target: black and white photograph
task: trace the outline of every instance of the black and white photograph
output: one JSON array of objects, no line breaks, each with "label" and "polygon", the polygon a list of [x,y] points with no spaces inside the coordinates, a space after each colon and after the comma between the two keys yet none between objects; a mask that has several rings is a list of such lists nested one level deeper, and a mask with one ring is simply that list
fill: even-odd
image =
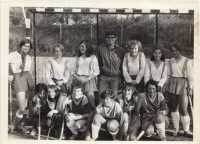
[{"label": "black and white photograph", "polygon": [[1,112],[1,143],[13,143],[17,140],[25,140],[37,142],[47,142],[51,140],[76,142],[83,141],[121,141],[137,141],[141,142],[154,141],[183,141],[195,143],[199,143],[200,118],[199,113],[199,58],[199,1],[190,2],[184,1],[128,1],[122,2],[106,1],[64,2],[56,3],[56,1],[36,3],[28,2],[1,2]]}]

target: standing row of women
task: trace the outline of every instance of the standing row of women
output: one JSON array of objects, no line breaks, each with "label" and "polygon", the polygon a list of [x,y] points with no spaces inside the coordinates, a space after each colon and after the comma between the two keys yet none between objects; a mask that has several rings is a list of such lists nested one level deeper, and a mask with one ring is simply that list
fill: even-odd
[{"label": "standing row of women", "polygon": [[[187,111],[188,103],[187,95],[192,94],[193,88],[193,71],[191,61],[182,55],[182,46],[178,43],[172,44],[171,51],[174,56],[173,58],[169,60],[169,65],[166,64],[164,56],[160,48],[155,48],[149,62],[147,62],[144,53],[140,52],[142,45],[138,40],[129,40],[128,47],[129,52],[125,54],[125,52],[123,48],[116,44],[117,37],[115,31],[108,31],[105,36],[106,43],[98,47],[94,56],[93,53],[93,49],[90,42],[86,40],[79,42],[79,52],[76,58],[76,67],[75,71],[70,71],[67,67],[67,59],[62,57],[64,47],[59,44],[53,45],[53,51],[56,56],[48,61],[46,68],[46,76],[48,84],[57,86],[63,93],[67,93],[71,89],[71,85],[75,83],[80,83],[84,84],[84,92],[88,99],[92,112],[95,108],[95,98],[100,104],[101,100],[101,93],[109,87],[114,93],[115,97],[118,95],[119,86],[123,79],[128,83],[132,83],[136,88],[139,93],[144,92],[144,84],[151,79],[157,82],[159,92],[163,92],[165,90],[169,93],[172,104],[172,113],[171,113],[173,124],[175,129],[173,133],[174,136],[178,134],[179,128],[180,113],[185,135],[193,135],[189,130],[190,118]],[[27,98],[29,90],[33,88],[33,82],[29,72],[31,64],[31,58],[27,54],[32,46],[30,40],[25,40],[20,43],[20,51],[11,53],[9,62],[11,64],[14,75],[15,89],[17,96],[19,107],[13,124],[16,125],[25,113],[25,109],[27,105]],[[93,96],[95,91],[98,91],[98,97]],[[96,78],[98,75],[98,88],[96,84]],[[26,130],[22,125],[20,129]]]}]

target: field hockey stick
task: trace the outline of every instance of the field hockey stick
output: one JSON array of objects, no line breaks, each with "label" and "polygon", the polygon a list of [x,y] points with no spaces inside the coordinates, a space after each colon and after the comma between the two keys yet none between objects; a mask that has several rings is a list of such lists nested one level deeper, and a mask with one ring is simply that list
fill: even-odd
[{"label": "field hockey stick", "polygon": [[[41,133],[41,129],[40,118],[41,117],[40,114],[41,110],[39,105],[38,114],[39,112],[38,117],[38,140],[40,140]],[[40,103],[38,98],[38,105]]]},{"label": "field hockey stick", "polygon": [[193,119],[193,107],[191,99],[191,95],[189,93],[189,86],[187,89],[188,94],[188,98],[191,111],[191,115]]},{"label": "field hockey stick", "polygon": [[141,133],[140,131],[140,133],[136,139],[137,142],[142,136],[143,136],[145,132],[153,122],[155,119],[157,115],[155,115],[148,124],[142,131]]},{"label": "field hockey stick", "polygon": [[49,137],[51,130],[54,126],[54,125],[50,128],[49,127],[47,138],[48,141]]},{"label": "field hockey stick", "polygon": [[61,131],[60,135],[59,140],[61,140],[63,135],[64,129],[64,118],[63,116],[62,125]]},{"label": "field hockey stick", "polygon": [[[63,115],[62,126],[60,135],[59,140],[61,140],[63,135],[64,129],[64,124],[65,114],[65,110],[64,108]],[[69,90],[67,90],[67,97],[69,93]],[[68,109],[66,112],[68,113]]]},{"label": "field hockey stick", "polygon": [[12,116],[12,95],[11,82],[13,82],[9,80],[9,87],[10,101],[10,133],[13,133],[13,129]]}]

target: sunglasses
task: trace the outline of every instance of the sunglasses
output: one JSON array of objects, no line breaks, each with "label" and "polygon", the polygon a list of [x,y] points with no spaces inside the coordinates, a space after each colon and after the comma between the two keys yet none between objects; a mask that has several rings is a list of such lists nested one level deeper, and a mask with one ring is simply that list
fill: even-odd
[{"label": "sunglasses", "polygon": [[116,37],[105,37],[108,39],[114,39]]}]

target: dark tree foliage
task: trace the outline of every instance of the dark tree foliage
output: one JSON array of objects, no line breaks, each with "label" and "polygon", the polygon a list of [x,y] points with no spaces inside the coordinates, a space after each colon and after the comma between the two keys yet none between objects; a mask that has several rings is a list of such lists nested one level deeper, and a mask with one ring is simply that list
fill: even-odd
[{"label": "dark tree foliage", "polygon": [[[156,18],[154,14],[113,14],[99,14],[99,19],[98,32],[97,29],[97,18],[96,14],[41,14],[37,13],[35,16],[36,30],[35,28],[36,48],[36,52],[37,56],[52,56],[52,46],[56,43],[61,43],[65,47],[64,56],[72,56],[76,55],[78,49],[78,45],[80,41],[84,39],[88,39],[92,41],[94,49],[97,47],[97,38],[99,45],[105,43],[105,32],[108,30],[115,30],[118,38],[116,42],[125,49],[128,41],[135,39],[141,41],[143,47],[143,51],[148,58],[152,51],[155,46],[156,26]],[[193,32],[194,34],[193,25],[194,20],[193,15],[179,15],[181,14],[174,15],[158,14],[158,46],[162,48],[164,53],[168,59],[172,56],[169,50],[171,43],[176,41],[181,43],[184,49],[183,54],[188,57],[193,58]],[[10,9],[10,26],[9,47],[10,51],[18,50],[17,49],[20,41],[25,38],[25,27],[24,18],[21,7],[14,7]],[[33,54],[33,51],[30,53]]]}]

